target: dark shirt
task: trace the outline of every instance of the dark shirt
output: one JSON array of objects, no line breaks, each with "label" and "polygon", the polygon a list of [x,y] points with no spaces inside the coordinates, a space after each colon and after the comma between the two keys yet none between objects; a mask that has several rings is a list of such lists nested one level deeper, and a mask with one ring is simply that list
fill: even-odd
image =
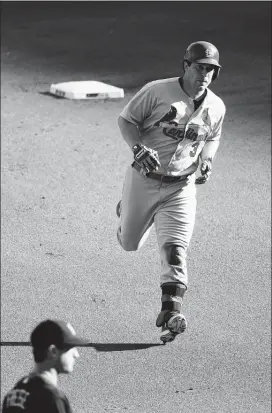
[{"label": "dark shirt", "polygon": [[3,401],[2,409],[2,413],[72,413],[71,407],[67,398],[63,392],[53,385],[47,382],[38,375],[31,375],[22,378],[14,387],[14,388],[7,393]]},{"label": "dark shirt", "polygon": [[205,92],[203,94],[200,98],[201,99],[195,100],[194,101],[194,107],[195,111],[198,109],[204,100],[207,94],[207,90],[205,90]]}]

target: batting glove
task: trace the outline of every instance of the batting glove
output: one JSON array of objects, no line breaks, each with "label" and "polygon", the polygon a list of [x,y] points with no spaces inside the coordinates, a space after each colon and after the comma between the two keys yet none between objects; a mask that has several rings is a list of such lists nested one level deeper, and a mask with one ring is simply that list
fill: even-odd
[{"label": "batting glove", "polygon": [[135,144],[132,149],[134,154],[134,159],[136,163],[140,166],[145,174],[148,173],[152,172],[158,169],[160,165],[159,159],[157,151],[155,151],[141,144]]},{"label": "batting glove", "polygon": [[195,183],[198,184],[203,184],[207,182],[210,178],[212,170],[212,160],[209,158],[203,161],[201,165],[200,170],[202,176],[196,178]]}]

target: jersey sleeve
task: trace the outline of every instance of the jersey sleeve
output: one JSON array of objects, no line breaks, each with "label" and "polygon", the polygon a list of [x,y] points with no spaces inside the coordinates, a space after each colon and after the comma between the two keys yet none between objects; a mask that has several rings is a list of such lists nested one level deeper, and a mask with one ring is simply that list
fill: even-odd
[{"label": "jersey sleeve", "polygon": [[221,114],[218,121],[216,122],[211,134],[207,140],[208,141],[219,141],[221,136],[223,123],[226,111],[225,105],[223,105],[222,109]]},{"label": "jersey sleeve", "polygon": [[134,95],[134,96],[124,108],[119,115],[129,122],[134,124],[137,126],[143,126],[144,120],[150,116],[152,112],[152,108],[154,107],[155,101],[152,87],[148,83]]}]

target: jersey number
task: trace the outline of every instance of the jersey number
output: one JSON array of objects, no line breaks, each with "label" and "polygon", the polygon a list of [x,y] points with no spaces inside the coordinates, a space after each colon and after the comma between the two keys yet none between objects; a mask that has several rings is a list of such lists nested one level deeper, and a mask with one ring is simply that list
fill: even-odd
[{"label": "jersey number", "polygon": [[21,409],[25,409],[25,406],[27,398],[29,395],[29,393],[24,390],[18,389],[14,389],[7,394],[6,399],[6,407],[20,407]]},{"label": "jersey number", "polygon": [[192,149],[189,153],[190,157],[195,157],[196,153],[200,143],[198,142],[197,142],[192,145]]}]

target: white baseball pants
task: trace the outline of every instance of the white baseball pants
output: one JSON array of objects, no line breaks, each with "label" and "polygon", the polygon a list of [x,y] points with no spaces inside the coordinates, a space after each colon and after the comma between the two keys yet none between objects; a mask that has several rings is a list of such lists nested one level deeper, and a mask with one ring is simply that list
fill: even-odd
[{"label": "white baseball pants", "polygon": [[196,197],[195,174],[179,182],[169,183],[164,183],[147,177],[141,174],[130,166],[127,171],[124,182],[121,205],[121,214],[120,225],[117,232],[117,237],[120,244],[125,251],[135,251],[139,249],[146,240],[153,225],[155,225],[158,244],[160,251],[162,271],[161,274],[161,284],[168,283],[182,283],[187,287],[188,279],[186,261],[187,251],[193,231],[195,222],[196,206]]}]

